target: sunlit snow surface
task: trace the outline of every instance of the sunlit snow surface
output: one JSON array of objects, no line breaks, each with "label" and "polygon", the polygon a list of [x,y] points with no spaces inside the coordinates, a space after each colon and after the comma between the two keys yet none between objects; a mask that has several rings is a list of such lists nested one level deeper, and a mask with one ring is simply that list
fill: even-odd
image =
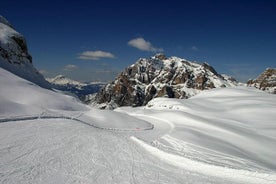
[{"label": "sunlit snow surface", "polygon": [[276,163],[275,159],[276,151],[276,96],[262,92],[252,88],[241,87],[218,89],[205,91],[187,100],[182,100],[161,98],[152,100],[146,107],[136,108],[125,107],[114,111],[102,111],[83,105],[74,98],[43,89],[0,68],[0,183],[143,183],[257,183],[276,183]]}]

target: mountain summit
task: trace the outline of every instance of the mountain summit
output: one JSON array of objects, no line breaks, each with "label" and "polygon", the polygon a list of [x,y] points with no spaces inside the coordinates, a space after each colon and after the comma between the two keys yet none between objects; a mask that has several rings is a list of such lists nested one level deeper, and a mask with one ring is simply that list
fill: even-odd
[{"label": "mountain summit", "polygon": [[50,88],[50,85],[38,71],[34,67],[32,63],[32,58],[28,51],[28,50],[25,38],[13,28],[13,27],[4,17],[0,15],[0,67],[1,67],[25,79],[43,87]]},{"label": "mountain summit", "polygon": [[206,63],[201,64],[176,57],[171,57],[167,58],[164,54],[157,54],[149,59],[143,58],[139,59],[136,63],[128,67],[121,73],[117,77],[114,81],[106,85],[102,90],[95,98],[96,102],[100,104],[101,108],[115,108],[119,106],[139,106],[146,105],[148,101],[156,97],[183,98],[188,98],[198,93],[203,90],[215,88],[232,86],[236,85],[236,81],[230,77],[218,74],[213,67]]},{"label": "mountain summit", "polygon": [[253,80],[249,80],[247,83],[248,86],[255,87],[261,90],[271,93],[276,94],[276,68],[267,68],[266,70],[255,79]]}]

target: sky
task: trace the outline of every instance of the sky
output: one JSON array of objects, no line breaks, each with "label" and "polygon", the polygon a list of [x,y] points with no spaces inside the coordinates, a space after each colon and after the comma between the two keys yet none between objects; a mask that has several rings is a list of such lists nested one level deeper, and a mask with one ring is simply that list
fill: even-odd
[{"label": "sky", "polygon": [[240,81],[244,82],[251,78],[255,78],[268,67],[276,68],[276,1],[272,0],[194,0],[146,1],[142,0],[136,1],[109,1],[105,0],[97,1],[50,1],[27,1],[0,0],[0,14],[10,21],[16,30],[25,36],[30,53],[33,57],[33,63],[45,77],[51,77],[61,74],[76,80],[85,81],[110,81],[122,70],[140,58],[147,58],[161,52],[168,56],[175,56],[202,63],[206,62],[213,66],[219,73],[231,75]]}]

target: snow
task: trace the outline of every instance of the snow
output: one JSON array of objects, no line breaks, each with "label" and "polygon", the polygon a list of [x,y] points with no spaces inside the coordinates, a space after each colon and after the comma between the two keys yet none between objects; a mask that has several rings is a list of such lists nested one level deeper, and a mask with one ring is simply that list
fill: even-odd
[{"label": "snow", "polygon": [[[0,117],[11,116],[18,116],[23,115],[38,114],[47,111],[54,111],[58,110],[59,111],[63,110],[64,111],[68,110],[75,111],[81,110],[82,111],[87,109],[87,107],[79,103],[77,103],[77,99],[70,96],[66,96],[40,87],[30,82],[11,74],[11,73],[1,68],[0,69],[0,80],[1,88],[0,99],[1,103],[0,112]],[[12,105],[15,108],[11,108]]]},{"label": "snow", "polygon": [[265,182],[271,183],[276,180],[276,175],[269,175],[265,173],[256,173],[245,170],[239,170],[222,167],[215,166],[210,164],[205,164],[201,162],[197,162],[187,158],[172,154],[166,152],[149,145],[138,139],[134,137],[131,137],[132,139],[151,153],[160,159],[161,159],[171,164],[189,171],[198,172],[210,176],[220,177],[229,179],[237,182],[252,183],[267,183]]},{"label": "snow", "polygon": [[0,183],[135,183],[232,183],[276,183],[276,164],[275,160],[276,150],[276,126],[275,121],[276,97],[253,88],[243,87],[222,88],[205,91],[187,100],[162,98],[154,99],[145,107],[133,108],[129,107],[119,108],[114,111],[103,111],[86,106],[73,97],[42,88],[30,82],[20,78],[5,70],[0,68]]},{"label": "snow", "polygon": [[[228,87],[232,87],[237,85],[238,84],[234,81],[230,81],[231,77],[224,75],[221,79],[209,70],[205,70],[203,65],[196,62],[189,61],[185,59],[174,56],[170,57],[166,59],[162,60],[158,59],[155,55],[150,61],[157,69],[156,74],[157,72],[159,77],[157,77],[152,81],[158,85],[160,83],[156,82],[159,78],[163,78],[166,75],[168,75],[167,71],[169,71],[173,68],[175,71],[176,76],[177,74],[182,73],[188,71],[194,74],[195,76],[204,75],[206,74],[209,78],[210,82],[212,82],[216,88],[219,88],[223,86]],[[188,94],[189,97],[193,96],[199,93],[202,90],[195,90],[188,88],[183,82],[183,87],[179,90],[183,91]],[[142,62],[143,67],[147,65]],[[156,66],[160,65],[162,67],[156,67]],[[175,76],[171,78],[174,80]],[[206,62],[205,65],[209,66]],[[145,62],[146,60],[147,59],[142,60]]]},{"label": "snow", "polygon": [[[153,128],[151,124],[137,119],[128,115],[115,112],[101,111],[97,109],[93,109],[90,107],[83,104],[77,99],[69,95],[65,95],[57,92],[42,88],[30,82],[16,76],[5,70],[0,67],[0,82],[1,86],[0,95],[0,100],[1,104],[0,109],[0,122],[13,121],[23,119],[46,118],[50,117],[50,118],[54,117],[66,119],[75,119],[92,125],[92,126],[104,129],[116,129],[125,130],[148,129]],[[111,118],[113,121],[109,121]]]},{"label": "snow", "polygon": [[[158,116],[162,118],[167,119],[166,117],[173,117],[173,121],[180,130],[175,129],[175,135],[180,136],[179,140],[186,140],[188,143],[224,153],[250,160],[254,159],[255,162],[275,170],[276,164],[274,161],[274,155],[276,155],[275,139],[276,137],[275,130],[276,126],[275,121],[276,117],[275,113],[276,105],[276,100],[275,96],[262,92],[256,89],[243,87],[237,87],[233,88],[224,88],[205,91],[187,100],[178,100],[161,98],[150,101],[146,109],[160,110],[165,112]],[[185,132],[185,135],[181,135],[181,132]]]},{"label": "snow", "polygon": [[8,51],[12,51],[16,53],[20,50],[18,47],[17,43],[12,39],[13,36],[18,37],[22,37],[22,35],[16,31],[8,24],[7,25],[5,21],[0,21],[0,42],[0,47]]},{"label": "snow", "polygon": [[69,84],[79,86],[83,86],[88,85],[71,79],[67,78],[63,75],[59,75],[53,78],[46,78],[47,81],[54,84],[60,85],[64,85]]},{"label": "snow", "polygon": [[12,35],[19,35],[19,33],[17,32],[9,26],[8,27],[5,23],[1,23],[0,21],[0,31],[1,29],[0,34],[1,46],[2,46],[8,43],[11,36]]}]

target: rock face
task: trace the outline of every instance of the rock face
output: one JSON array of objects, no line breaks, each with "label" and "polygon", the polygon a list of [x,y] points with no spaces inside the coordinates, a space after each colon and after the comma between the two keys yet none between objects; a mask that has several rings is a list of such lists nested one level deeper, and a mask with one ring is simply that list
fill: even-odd
[{"label": "rock face", "polygon": [[32,63],[32,58],[28,51],[28,50],[25,38],[13,28],[13,27],[4,17],[0,16],[0,67],[1,67],[25,79],[43,87],[50,88],[50,85],[38,71],[34,67]]},{"label": "rock face", "polygon": [[95,99],[96,103],[101,104],[99,108],[115,108],[119,106],[139,106],[146,105],[148,101],[156,97],[183,98],[188,98],[198,93],[203,90],[221,87],[233,86],[236,85],[236,81],[232,78],[220,75],[209,65],[206,63],[200,64],[176,57],[167,58],[164,54],[158,54],[148,59],[141,58],[134,64],[125,69],[122,73],[120,73],[114,81],[108,84],[96,95]]},{"label": "rock face", "polygon": [[276,94],[276,68],[267,68],[264,72],[255,79],[253,80],[249,80],[247,83],[248,86],[255,87],[264,91],[271,93]]}]

